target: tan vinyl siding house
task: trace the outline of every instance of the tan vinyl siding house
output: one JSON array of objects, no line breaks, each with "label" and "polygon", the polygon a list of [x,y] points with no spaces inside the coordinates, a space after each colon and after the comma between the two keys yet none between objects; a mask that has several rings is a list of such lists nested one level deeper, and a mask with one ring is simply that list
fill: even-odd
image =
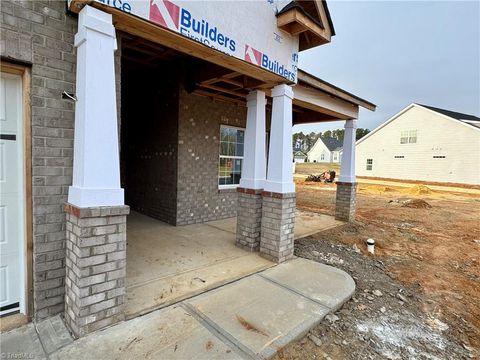
[{"label": "tan vinyl siding house", "polygon": [[425,106],[416,104],[411,104],[379,127],[356,143],[356,151],[357,155],[356,172],[358,176],[433,182],[472,184],[480,185],[480,118],[473,116]]}]

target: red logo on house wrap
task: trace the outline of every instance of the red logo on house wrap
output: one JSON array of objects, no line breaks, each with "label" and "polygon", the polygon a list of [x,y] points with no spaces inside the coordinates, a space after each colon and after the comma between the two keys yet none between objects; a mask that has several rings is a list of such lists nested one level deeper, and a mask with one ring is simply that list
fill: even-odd
[{"label": "red logo on house wrap", "polygon": [[258,66],[261,66],[261,63],[262,53],[249,45],[245,45],[245,60],[249,62]]},{"label": "red logo on house wrap", "polygon": [[174,30],[178,31],[179,25],[179,19],[180,7],[167,0],[150,0],[150,14],[149,19],[154,22],[164,27]]}]

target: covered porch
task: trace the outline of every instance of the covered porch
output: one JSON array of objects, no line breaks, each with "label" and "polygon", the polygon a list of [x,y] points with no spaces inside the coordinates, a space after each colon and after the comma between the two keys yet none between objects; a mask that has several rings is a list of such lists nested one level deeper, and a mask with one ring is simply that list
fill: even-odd
[{"label": "covered porch", "polygon": [[[76,336],[81,336],[152,309],[163,306],[292,258],[294,250],[294,237],[320,231],[324,225],[317,226],[307,217],[296,217],[294,184],[292,174],[292,126],[297,123],[340,120],[346,123],[344,158],[340,188],[348,189],[337,202],[345,210],[337,213],[339,219],[351,220],[355,196],[354,151],[356,120],[359,106],[374,106],[320,80],[297,73],[298,36],[302,50],[313,45],[307,26],[298,26],[299,7],[286,12],[298,14],[280,27],[274,17],[281,18],[260,2],[253,2],[275,31],[278,27],[285,30],[280,61],[266,67],[260,59],[269,58],[245,42],[248,37],[242,36],[240,50],[230,54],[187,36],[178,29],[159,23],[158,6],[162,7],[162,17],[177,16],[180,9],[186,22],[196,5],[189,10],[167,2],[137,2],[144,9],[135,15],[104,2],[72,1],[69,9],[79,13],[79,29],[75,39],[77,62],[73,179],[65,209],[67,213],[66,304],[65,320]],[[225,154],[236,161],[228,177],[233,181],[230,188],[221,188],[219,153],[222,144],[221,129],[225,124],[242,129],[239,142],[233,141],[234,154]],[[129,210],[134,210],[174,225],[188,225],[177,229]],[[318,2],[314,9],[323,19],[326,15],[325,4]],[[235,216],[236,218],[199,225],[198,223]],[[337,223],[331,218],[323,218],[327,228]],[[220,18],[218,27],[233,25]],[[231,13],[230,5],[222,2],[225,13]],[[213,8],[209,16],[217,15],[221,9]],[[331,34],[318,33],[329,42]],[[246,7],[240,7],[238,11],[251,11]]]},{"label": "covered porch", "polygon": [[[127,220],[127,233],[126,318],[131,318],[169,305],[273,266],[276,264],[262,257],[256,252],[247,252],[235,246],[236,218],[232,218],[199,224],[176,227],[132,211]],[[330,216],[302,211],[296,211],[295,239],[300,238],[344,224]]]}]

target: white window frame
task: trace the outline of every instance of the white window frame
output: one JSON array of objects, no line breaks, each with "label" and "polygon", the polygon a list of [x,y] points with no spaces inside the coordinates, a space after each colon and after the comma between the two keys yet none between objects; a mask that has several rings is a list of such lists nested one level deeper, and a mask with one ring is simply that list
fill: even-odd
[{"label": "white window frame", "polygon": [[414,130],[402,130],[400,134],[400,144],[404,145],[405,144],[413,144],[417,143],[417,139],[418,133],[416,129]]},{"label": "white window frame", "polygon": [[411,143],[417,143],[417,130],[410,130],[408,136],[408,141],[409,145]]},{"label": "white window frame", "polygon": [[321,161],[323,161],[325,160],[325,155],[323,152],[321,155],[321,159],[320,157]]},{"label": "white window frame", "polygon": [[368,171],[372,171],[373,169],[373,158],[369,158],[367,159],[366,160],[366,170]]},{"label": "white window frame", "polygon": [[[243,164],[244,156],[230,156],[222,155],[220,154],[221,144],[221,133],[223,128],[242,130],[245,135],[246,128],[239,127],[235,126],[226,125],[222,125],[220,126],[219,137],[219,155],[217,169],[217,179],[218,189],[235,189],[240,186],[238,185],[240,184],[226,184],[222,185],[218,183],[219,181],[219,171],[220,159],[222,158],[237,159],[241,159],[242,161],[242,172],[243,170]],[[245,151],[245,142],[244,144],[244,153]],[[241,173],[240,173],[240,179],[241,177]]]}]

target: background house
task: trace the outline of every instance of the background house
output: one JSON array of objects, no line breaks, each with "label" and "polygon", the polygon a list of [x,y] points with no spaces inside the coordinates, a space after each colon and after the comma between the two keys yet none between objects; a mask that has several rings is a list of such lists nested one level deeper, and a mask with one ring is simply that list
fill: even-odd
[{"label": "background house", "polygon": [[357,141],[356,146],[357,157],[356,172],[358,176],[451,183],[474,184],[480,184],[480,118],[474,116],[418,104],[411,104],[363,138]]},{"label": "background house", "polygon": [[341,160],[343,141],[332,137],[319,137],[313,146],[307,154],[309,162],[319,162],[340,163]]},{"label": "background house", "polygon": [[300,150],[296,150],[298,151],[294,151],[293,156],[295,164],[296,163],[302,163],[306,162],[307,158],[307,154],[304,152]]}]

